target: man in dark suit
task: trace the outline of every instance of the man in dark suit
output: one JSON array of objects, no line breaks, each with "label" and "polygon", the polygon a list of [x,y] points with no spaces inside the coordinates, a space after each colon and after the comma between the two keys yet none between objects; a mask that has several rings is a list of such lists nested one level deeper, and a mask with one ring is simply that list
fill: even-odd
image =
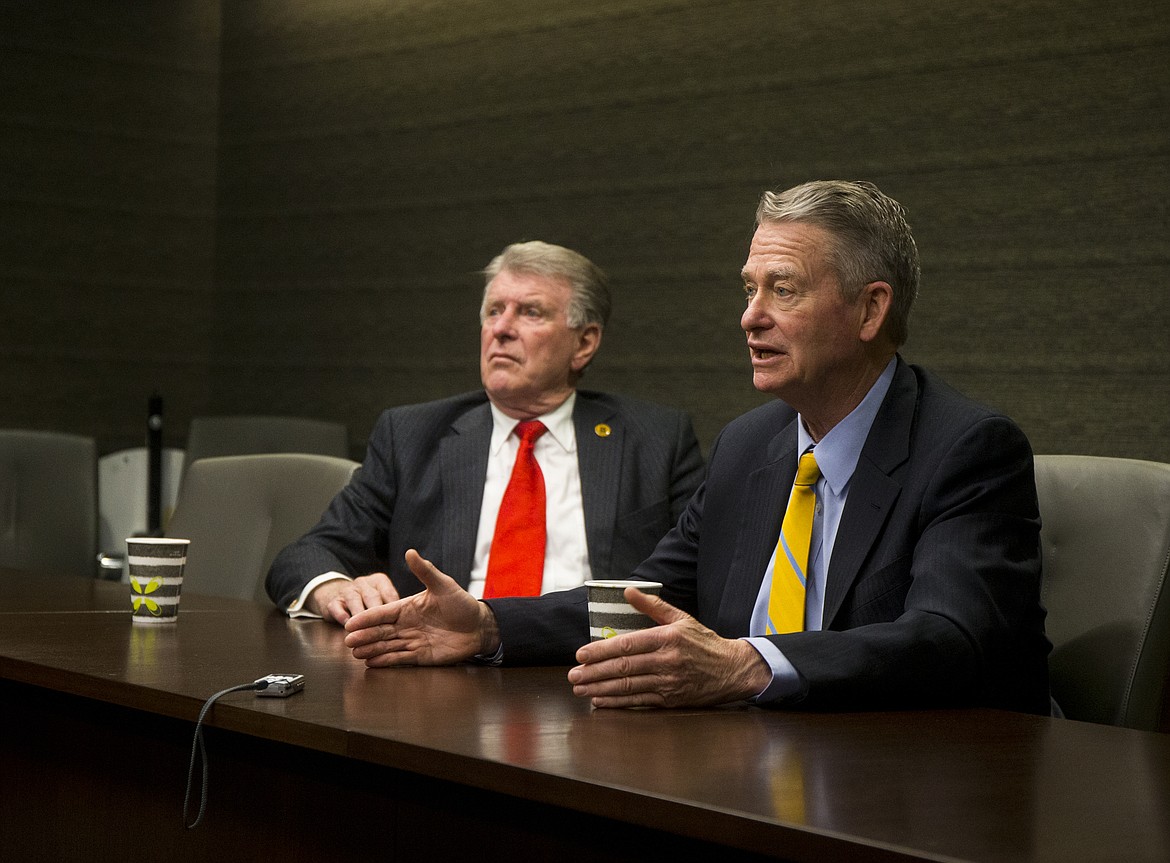
[{"label": "man in dark suit", "polygon": [[[980,704],[1046,714],[1049,708],[1044,612],[1040,602],[1039,520],[1030,447],[1022,432],[1007,418],[976,404],[898,356],[919,279],[917,251],[901,207],[869,183],[828,181],[764,195],[743,276],[747,305],[742,319],[757,388],[782,400],[747,413],[726,427],[713,446],[704,483],[678,522],[633,576],[664,582],[661,599],[627,588],[626,599],[662,625],[588,645],[581,590],[532,600],[461,601],[434,565],[409,551],[408,562],[429,588],[417,597],[351,619],[346,643],[370,666],[441,662],[500,651],[507,663],[578,661],[568,676],[576,692],[597,706],[702,705],[748,698],[762,704],[838,709]],[[804,552],[791,540],[789,515],[807,512]]]},{"label": "man in dark suit", "polygon": [[[484,390],[434,402],[389,409],[378,420],[362,467],[308,535],[284,549],[274,561],[265,584],[271,599],[294,616],[321,616],[341,624],[360,611],[412,594],[423,587],[404,562],[404,551],[415,546],[456,576],[459,586],[475,596],[530,593],[574,587],[591,577],[625,574],[646,557],[675,521],[700,481],[702,463],[690,419],[677,410],[618,396],[577,390],[577,382],[598,349],[611,306],[605,275],[574,250],[539,242],[512,244],[488,266],[481,315],[481,374]],[[515,567],[536,566],[527,588],[518,588],[501,563],[507,519],[501,516],[521,448],[519,428],[540,422],[530,450],[538,467],[541,500],[538,539],[523,533]],[[526,532],[537,519],[525,515],[519,529]]]}]

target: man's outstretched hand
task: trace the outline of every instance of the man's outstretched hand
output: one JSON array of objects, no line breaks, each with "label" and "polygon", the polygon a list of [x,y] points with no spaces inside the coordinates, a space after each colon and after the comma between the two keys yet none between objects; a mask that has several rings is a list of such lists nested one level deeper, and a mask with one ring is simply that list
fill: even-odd
[{"label": "man's outstretched hand", "polygon": [[426,588],[421,592],[390,603],[361,611],[347,620],[345,643],[352,651],[355,658],[364,660],[369,668],[411,665],[450,665],[481,655],[490,656],[499,649],[499,636],[494,616],[487,605],[475,599],[455,581],[411,549],[406,552],[405,559],[409,568]]}]

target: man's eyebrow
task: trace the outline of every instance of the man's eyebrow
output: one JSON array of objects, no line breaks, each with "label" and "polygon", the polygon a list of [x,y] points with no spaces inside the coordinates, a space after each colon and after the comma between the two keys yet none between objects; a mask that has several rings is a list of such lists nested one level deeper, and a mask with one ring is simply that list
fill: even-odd
[{"label": "man's eyebrow", "polygon": [[[793,268],[786,266],[780,266],[767,269],[764,273],[763,284],[772,284],[783,281],[793,281],[796,277],[796,272]],[[741,271],[741,277],[745,283],[753,283],[753,280],[747,268]]]}]

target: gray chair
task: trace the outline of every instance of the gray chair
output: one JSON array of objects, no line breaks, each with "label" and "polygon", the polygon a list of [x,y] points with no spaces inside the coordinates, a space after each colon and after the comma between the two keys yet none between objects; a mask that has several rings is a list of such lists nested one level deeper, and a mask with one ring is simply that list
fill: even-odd
[{"label": "gray chair", "polygon": [[0,430],[0,566],[23,570],[94,577],[97,571],[96,556],[97,506],[95,441],[89,437],[64,433],[17,430]]},{"label": "gray chair", "polygon": [[271,453],[309,453],[344,458],[349,456],[348,430],[345,424],[309,418],[278,416],[206,416],[193,418],[189,427],[184,465],[184,474],[193,462],[203,458],[236,455]]},{"label": "gray chair", "polygon": [[346,485],[359,463],[346,459],[310,454],[261,454],[200,459],[192,464],[181,487],[173,516],[166,529],[167,536],[191,539],[184,577],[184,591],[246,599],[265,600],[264,579],[273,558],[284,546],[301,536],[316,523],[336,493]]},{"label": "gray chair", "polygon": [[1071,455],[1036,456],[1036,475],[1042,523],[1043,599],[1048,610],[1047,631],[1055,647],[1050,659],[1053,696],[1068,718],[1148,730],[1168,730],[1170,685],[1170,597],[1166,580],[1170,556],[1170,465],[1146,461]]}]

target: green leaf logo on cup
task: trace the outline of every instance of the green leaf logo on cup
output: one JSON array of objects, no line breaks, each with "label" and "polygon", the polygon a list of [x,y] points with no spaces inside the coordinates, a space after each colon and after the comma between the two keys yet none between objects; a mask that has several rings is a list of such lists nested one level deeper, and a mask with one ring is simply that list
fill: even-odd
[{"label": "green leaf logo on cup", "polygon": [[132,614],[131,618],[134,623],[155,624],[173,623],[177,620],[181,588],[189,543],[188,539],[143,537],[131,537],[126,540]]},{"label": "green leaf logo on cup", "polygon": [[588,611],[591,641],[601,640],[658,625],[653,619],[637,611],[625,601],[624,592],[626,587],[633,587],[647,594],[658,595],[662,587],[662,583],[636,580],[596,580],[585,582],[588,592]]}]

